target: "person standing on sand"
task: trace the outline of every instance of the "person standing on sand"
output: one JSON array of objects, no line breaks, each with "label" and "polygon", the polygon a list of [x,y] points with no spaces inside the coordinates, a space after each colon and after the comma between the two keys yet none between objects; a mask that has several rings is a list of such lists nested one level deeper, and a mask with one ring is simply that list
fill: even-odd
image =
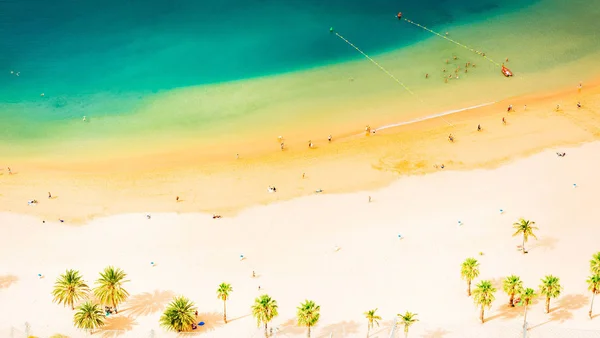
[{"label": "person standing on sand", "polygon": [[331,142],[332,140],[332,135],[329,135],[328,138],[328,142]]},{"label": "person standing on sand", "polygon": [[505,126],[506,125],[506,121],[504,117],[502,118],[502,122]]},{"label": "person standing on sand", "polygon": [[577,102],[577,108],[581,108],[581,103],[579,102]]},{"label": "person standing on sand", "polygon": [[12,172],[10,167],[7,167],[8,171],[8,174],[11,175],[12,175]]},{"label": "person standing on sand", "polygon": [[51,193],[49,191],[48,193],[48,198],[51,199],[52,197]]},{"label": "person standing on sand", "polygon": [[176,202],[179,202],[179,198],[180,200],[179,196],[176,196]]}]

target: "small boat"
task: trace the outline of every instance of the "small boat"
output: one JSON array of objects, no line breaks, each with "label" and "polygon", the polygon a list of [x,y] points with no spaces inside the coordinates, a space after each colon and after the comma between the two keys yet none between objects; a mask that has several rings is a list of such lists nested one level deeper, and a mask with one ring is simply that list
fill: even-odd
[{"label": "small boat", "polygon": [[509,77],[513,76],[513,75],[512,71],[503,65],[502,66],[502,70],[501,70],[503,75],[507,77]]},{"label": "small boat", "polygon": [[397,15],[397,17],[399,20],[402,19],[402,12],[399,12]]}]

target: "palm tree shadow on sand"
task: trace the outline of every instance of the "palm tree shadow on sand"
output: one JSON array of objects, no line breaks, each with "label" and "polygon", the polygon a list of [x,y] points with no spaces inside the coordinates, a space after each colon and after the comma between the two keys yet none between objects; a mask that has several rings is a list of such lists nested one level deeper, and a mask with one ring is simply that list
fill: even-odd
[{"label": "palm tree shadow on sand", "polygon": [[288,320],[279,326],[280,330],[279,332],[283,335],[299,335],[307,332],[307,328],[301,327],[297,325],[297,320],[294,318]]},{"label": "palm tree shadow on sand", "polygon": [[13,275],[2,275],[4,276],[0,276],[0,289],[7,288],[11,286],[13,284],[18,281],[18,277]]},{"label": "palm tree shadow on sand", "polygon": [[105,338],[116,337],[124,334],[128,331],[132,330],[134,325],[137,325],[134,318],[130,316],[114,315],[106,318],[105,323],[100,332],[102,337]]},{"label": "palm tree shadow on sand", "polygon": [[531,247],[527,248],[527,244],[526,247],[527,250],[532,249],[544,248],[545,249],[550,250],[554,249],[559,240],[558,238],[545,236],[546,237],[543,237],[531,244]]},{"label": "palm tree shadow on sand", "polygon": [[[517,305],[513,307],[507,304],[502,304],[494,313],[493,315],[485,318],[485,322],[496,319],[508,320],[516,318],[524,315],[524,307]],[[530,311],[532,306],[539,303],[541,297],[537,297],[533,299],[529,307]],[[515,298],[519,298],[516,295]]]},{"label": "palm tree shadow on sand", "polygon": [[[381,322],[378,328],[376,325],[375,328],[371,329],[371,331],[369,335],[369,337],[374,338],[384,338],[382,337],[388,338],[391,332],[391,330],[394,324],[394,320],[390,320],[390,321]],[[402,325],[398,324],[398,326],[397,330],[403,330],[403,329]]]},{"label": "palm tree shadow on sand", "polygon": [[135,317],[153,314],[163,310],[168,302],[172,300],[175,295],[172,291],[162,291],[156,290],[150,294],[149,292],[136,295],[129,298],[126,303],[127,307],[122,310]]},{"label": "palm tree shadow on sand", "polygon": [[329,338],[332,333],[334,337],[344,337],[350,334],[354,334],[359,332],[359,324],[354,321],[346,322],[348,321],[343,321],[338,323],[329,325],[324,327],[318,331],[319,333],[315,336],[318,338]]},{"label": "palm tree shadow on sand", "polygon": [[445,330],[441,328],[437,328],[437,329],[424,332],[422,336],[421,334],[421,338],[442,338],[446,335],[450,333],[450,331]]},{"label": "palm tree shadow on sand", "polygon": [[571,311],[577,310],[589,304],[589,297],[582,294],[578,294],[574,295],[567,295],[563,297],[557,302],[557,306],[550,309],[549,319],[546,321],[529,328],[532,329],[541,326],[550,322],[557,322],[562,323],[566,321],[574,318],[574,317]]},{"label": "palm tree shadow on sand", "polygon": [[197,318],[196,323],[204,322],[204,325],[198,327],[194,332],[203,333],[207,332],[212,331],[224,325],[223,318],[223,313],[211,312],[213,313],[199,313]]}]

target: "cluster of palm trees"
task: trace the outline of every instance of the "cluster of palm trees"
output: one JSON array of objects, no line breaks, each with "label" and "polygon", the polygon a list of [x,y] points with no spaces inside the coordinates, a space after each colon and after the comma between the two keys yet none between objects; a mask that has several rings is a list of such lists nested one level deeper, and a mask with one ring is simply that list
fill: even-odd
[{"label": "cluster of palm trees", "polygon": [[[100,273],[100,277],[95,281],[96,286],[91,290],[77,270],[68,270],[57,278],[52,294],[56,303],[76,309],[76,305],[81,300],[86,300],[78,306],[74,316],[74,324],[77,328],[92,332],[105,324],[105,318],[113,312],[118,313],[117,306],[126,301],[130,294],[123,288],[127,275],[122,269],[108,266]],[[194,330],[199,314],[194,303],[184,296],[177,296],[167,306],[159,321],[161,326],[170,331],[180,332]],[[472,283],[480,274],[478,261],[473,257],[465,259],[461,267],[461,276],[467,283],[467,296],[473,296],[474,303],[480,308],[480,321],[484,322],[485,309],[491,308],[497,290],[490,280],[483,280],[476,284],[475,289],[471,290]],[[526,323],[528,306],[538,295],[534,289],[524,287],[520,277],[511,274],[502,281],[502,288],[509,298],[508,304],[512,307],[516,305],[524,306],[524,323]],[[278,303],[268,295],[264,294],[255,299],[251,312],[259,327],[263,324],[265,337],[269,337],[273,330],[269,330],[268,324],[278,315]],[[317,324],[320,318],[320,306],[311,300],[306,300],[298,306],[296,315],[297,325],[307,328],[307,336],[310,337],[312,328]],[[550,313],[550,300],[559,297],[563,288],[558,277],[548,275],[541,279],[539,294],[545,296],[545,312]],[[590,263],[591,276],[587,280],[588,288],[592,293],[589,315],[592,319],[594,296],[600,293],[600,251],[592,256]],[[537,238],[533,231],[538,229],[532,221],[521,219],[513,225],[516,231],[512,236],[523,235],[522,252],[526,253],[524,246],[529,237]],[[227,324],[227,302],[233,289],[229,283],[221,283],[217,290],[217,298],[223,302],[223,321]],[[404,334],[408,335],[409,327],[418,321],[417,314],[408,311],[403,314],[398,314],[399,323],[404,326]],[[375,325],[379,326],[380,317],[377,313],[377,308],[364,313],[367,323],[367,337]],[[91,294],[96,297],[95,301],[90,299]]]},{"label": "cluster of palm trees", "polygon": [[[494,301],[497,289],[495,288],[490,280],[483,280],[478,283],[472,293],[471,290],[471,284],[480,274],[479,267],[479,263],[476,259],[471,257],[466,259],[461,266],[461,278],[467,282],[467,296],[473,295],[474,302],[480,309],[480,319],[482,323],[485,321],[484,316],[485,308],[489,309]],[[530,304],[538,295],[534,289],[524,287],[520,277],[514,275],[510,275],[503,280],[502,285],[503,290],[509,297],[509,306],[513,307],[516,305],[524,306],[524,324],[526,323],[527,311]],[[545,312],[549,314],[551,299],[559,297],[563,288],[558,277],[552,275],[548,275],[541,279],[541,283],[539,286],[539,295],[545,296]],[[600,251],[592,256],[590,263],[590,269],[591,275],[587,280],[588,290],[592,292],[592,297],[590,307],[588,314],[591,320],[593,309],[593,304],[595,295],[600,294]],[[533,226],[535,222],[527,220],[521,219],[513,225],[516,231],[513,236],[522,234],[523,238],[522,252],[526,253],[524,246],[529,237],[537,238],[533,231],[539,229]]]},{"label": "cluster of palm trees", "polygon": [[[416,319],[417,314],[407,311],[403,314],[397,314],[397,317],[399,320],[400,325],[404,326],[405,337],[408,337],[409,328],[415,323],[420,320]],[[379,326],[379,320],[382,320],[381,316],[377,315],[377,307],[376,309],[370,310],[364,313],[368,323],[367,328],[367,338],[369,337],[370,331],[375,325]]]},{"label": "cluster of palm trees", "polygon": [[[72,310],[76,309],[76,305],[81,299],[86,301],[77,306],[77,310],[74,315],[74,325],[78,328],[91,332],[96,329],[102,327],[105,323],[106,311],[118,313],[117,306],[122,303],[128,298],[129,294],[123,287],[124,283],[128,282],[126,273],[121,269],[108,266],[100,273],[100,277],[95,282],[96,286],[92,291],[78,271],[70,269],[58,277],[55,283],[52,293],[54,302],[66,306],[70,306]],[[93,301],[89,298],[92,294],[98,301]],[[102,309],[101,304],[106,305],[108,308]]]},{"label": "cluster of palm trees", "polygon": [[[176,297],[167,307],[160,319],[160,324],[169,331],[174,331],[178,332],[189,331],[193,329],[197,320],[197,310],[194,303],[185,297]],[[274,318],[278,316],[278,302],[266,294],[264,294],[254,299],[254,303],[251,307],[251,312],[257,323],[258,327],[263,327],[265,338],[273,334],[273,328],[269,329],[269,324]],[[311,300],[306,300],[297,307],[296,317],[297,325],[303,327],[307,327],[307,337],[311,337],[312,328],[317,324],[320,318],[320,306]],[[229,283],[222,283],[218,286],[217,293],[217,298],[223,301],[223,318],[225,323],[227,323],[226,310],[226,303],[233,289]],[[398,318],[404,327],[404,331],[406,336],[411,325],[418,321],[415,314],[407,311],[405,314],[398,314]],[[367,338],[371,330],[376,324],[378,327],[381,318],[377,313],[377,309],[364,312],[368,325]]]}]

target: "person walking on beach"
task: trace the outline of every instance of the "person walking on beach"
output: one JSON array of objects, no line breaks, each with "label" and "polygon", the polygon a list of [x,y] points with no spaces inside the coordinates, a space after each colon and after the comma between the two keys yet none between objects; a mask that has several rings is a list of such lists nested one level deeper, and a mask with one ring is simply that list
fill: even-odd
[{"label": "person walking on beach", "polygon": [[581,108],[581,103],[579,102],[577,102],[577,108]]},{"label": "person walking on beach", "polygon": [[477,129],[477,131],[481,131],[481,127],[480,124],[478,124]]},{"label": "person walking on beach", "polygon": [[48,198],[51,199],[52,197],[51,193],[49,191],[48,193]]},{"label": "person walking on beach", "polygon": [[510,104],[507,109],[507,112],[511,112],[513,108],[512,104],[511,106]]},{"label": "person walking on beach", "polygon": [[502,122],[505,126],[506,125],[506,121],[504,117],[502,118]]},{"label": "person walking on beach", "polygon": [[331,142],[332,140],[332,135],[329,135],[328,138],[328,142]]},{"label": "person walking on beach", "polygon": [[12,172],[10,167],[7,167],[8,171],[8,174],[11,175],[12,175]]},{"label": "person walking on beach", "polygon": [[179,198],[180,200],[179,196],[176,196],[176,202],[179,202]]}]

